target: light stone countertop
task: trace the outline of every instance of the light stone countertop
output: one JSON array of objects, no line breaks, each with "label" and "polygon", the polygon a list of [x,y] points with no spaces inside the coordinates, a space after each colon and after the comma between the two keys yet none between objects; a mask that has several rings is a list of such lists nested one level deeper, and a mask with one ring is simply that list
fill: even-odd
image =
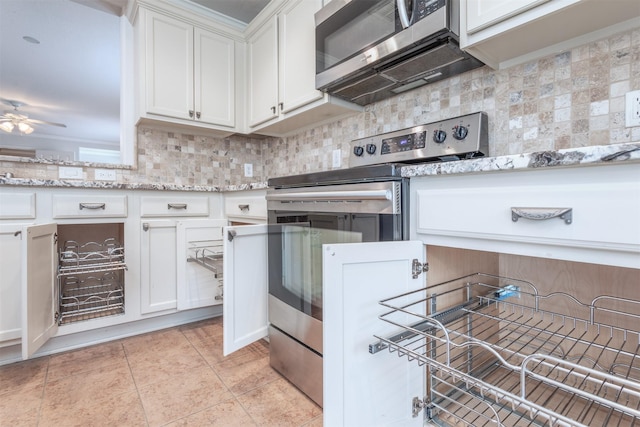
[{"label": "light stone countertop", "polygon": [[631,161],[640,162],[640,143],[629,143],[623,144],[585,147],[553,151],[545,151],[493,157],[484,157],[472,159],[437,163],[417,164],[403,167],[401,172],[404,177],[417,177],[439,175],[473,173],[512,170],[526,170],[550,167],[584,166],[599,164],[612,164]]},{"label": "light stone countertop", "polygon": [[[457,161],[426,163],[404,166],[401,174],[406,177],[418,177],[439,175],[534,169],[549,167],[583,166],[598,164],[611,164],[629,162],[640,162],[640,143],[628,143],[624,144],[595,146],[553,151],[545,151],[493,157],[484,157]],[[0,177],[0,185],[46,187],[99,189],[143,190],[208,192],[228,192],[268,188],[266,182],[258,182],[247,184],[215,186],[196,186],[172,184],[142,184],[99,181],[65,180],[50,180],[23,178],[8,178]]]}]

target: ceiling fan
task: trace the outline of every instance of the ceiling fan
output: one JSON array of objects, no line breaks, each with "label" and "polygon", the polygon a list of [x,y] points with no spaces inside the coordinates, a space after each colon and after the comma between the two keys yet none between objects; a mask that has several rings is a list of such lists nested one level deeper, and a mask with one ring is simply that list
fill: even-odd
[{"label": "ceiling fan", "polygon": [[13,110],[5,110],[3,115],[0,116],[0,129],[11,134],[15,127],[21,133],[27,135],[34,131],[33,125],[44,125],[62,127],[66,128],[65,124],[51,122],[30,118],[26,115],[21,113],[18,109],[26,104],[19,101],[2,99],[2,102],[13,107]]}]

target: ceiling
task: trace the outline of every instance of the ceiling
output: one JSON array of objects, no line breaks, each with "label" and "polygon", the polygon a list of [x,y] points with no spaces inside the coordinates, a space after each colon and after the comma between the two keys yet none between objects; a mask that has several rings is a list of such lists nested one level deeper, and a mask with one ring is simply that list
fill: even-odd
[{"label": "ceiling", "polygon": [[[120,76],[120,15],[127,0],[0,0],[0,113],[13,108],[6,101],[18,101],[24,104],[20,109],[21,113],[36,119],[65,124],[66,128],[39,125],[30,137],[66,140],[100,141],[118,149],[120,137],[119,120]],[[243,23],[248,23],[268,4],[270,0],[194,0],[192,1]],[[2,138],[18,138],[0,131],[0,145],[5,144]],[[40,42],[36,44],[24,40],[25,35],[36,39]],[[188,4],[189,0],[174,0]],[[25,142],[28,136],[19,136]]]}]

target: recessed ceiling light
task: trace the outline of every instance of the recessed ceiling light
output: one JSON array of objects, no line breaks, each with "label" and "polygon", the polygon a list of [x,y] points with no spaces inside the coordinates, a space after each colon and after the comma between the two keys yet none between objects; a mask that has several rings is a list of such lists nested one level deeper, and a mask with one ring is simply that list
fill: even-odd
[{"label": "recessed ceiling light", "polygon": [[40,41],[37,39],[33,37],[29,36],[23,36],[23,39],[28,42],[34,44],[40,44]]}]

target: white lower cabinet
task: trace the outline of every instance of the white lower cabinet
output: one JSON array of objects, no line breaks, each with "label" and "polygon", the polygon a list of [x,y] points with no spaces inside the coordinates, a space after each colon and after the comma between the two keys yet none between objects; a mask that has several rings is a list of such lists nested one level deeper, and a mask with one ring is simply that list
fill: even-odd
[{"label": "white lower cabinet", "polygon": [[[628,336],[638,336],[636,327],[640,254],[640,182],[637,164],[611,165],[473,174],[441,175],[411,180],[411,241],[323,245],[323,303],[324,423],[333,426],[370,425],[421,426],[431,418],[451,424],[516,425],[531,418],[565,425],[583,425],[584,413],[603,402],[604,420],[587,425],[606,425],[619,394],[599,391],[609,379],[592,388],[595,397],[577,390],[586,377],[599,379],[600,372],[583,375],[579,364],[565,370],[572,360],[589,360],[588,367],[609,372],[614,370],[587,355],[621,354]],[[542,365],[545,358],[552,360],[542,376],[545,386],[526,386],[509,382],[507,371],[533,385],[534,373],[525,369],[530,359]],[[580,402],[572,406],[537,398],[538,391],[547,388],[575,403],[585,397],[585,410]],[[612,312],[617,322],[630,326],[630,332],[604,325]],[[640,384],[626,370],[625,385],[637,391]],[[414,260],[430,267],[414,276]],[[490,349],[491,370],[485,364],[482,349]],[[617,410],[638,413],[622,401]],[[470,268],[478,276],[485,276],[477,283],[468,276]],[[507,272],[512,279],[492,283]],[[604,301],[618,297],[618,306]],[[551,311],[546,304],[561,304]]]},{"label": "white lower cabinet", "polygon": [[224,318],[223,333],[224,337],[223,352],[225,356],[268,335],[268,306],[267,299],[268,293],[267,244],[268,229],[266,225],[245,225],[247,226],[226,227],[224,231],[224,295],[223,314]]},{"label": "white lower cabinet", "polygon": [[21,234],[25,224],[16,223],[0,224],[0,269],[2,277],[0,281],[0,347],[19,343],[21,336],[21,326],[22,294],[21,290],[22,278],[22,270],[21,266],[23,239]]},{"label": "white lower cabinet", "polygon": [[223,300],[223,282],[224,278],[223,263],[223,227],[227,225],[227,220],[182,220],[177,222],[177,309],[182,310],[222,304]]},{"label": "white lower cabinet", "polygon": [[146,220],[141,223],[142,232],[141,237],[141,260],[140,283],[141,305],[140,310],[142,314],[158,312],[177,308],[177,225],[176,220]]}]

